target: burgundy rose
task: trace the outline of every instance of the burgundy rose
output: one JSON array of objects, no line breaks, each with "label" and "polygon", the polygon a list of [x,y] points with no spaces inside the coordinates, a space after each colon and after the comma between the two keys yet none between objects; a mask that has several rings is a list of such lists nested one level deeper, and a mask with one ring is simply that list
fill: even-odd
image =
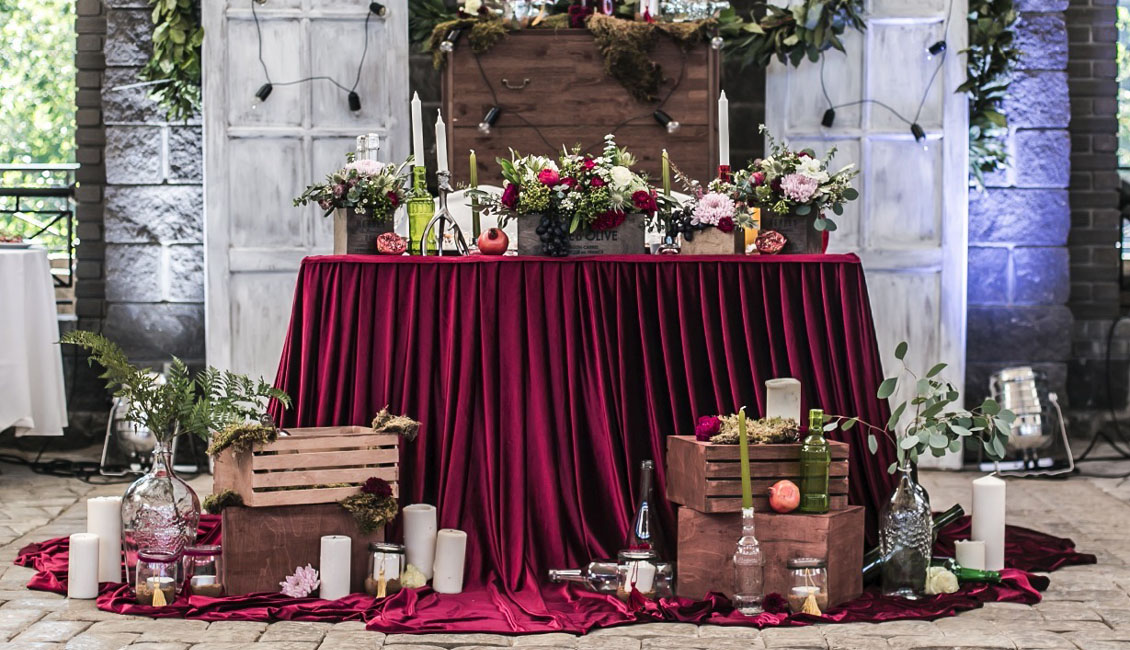
[{"label": "burgundy rose", "polygon": [[773,191],[779,193],[782,191],[781,181],[780,177],[771,181],[770,186]]},{"label": "burgundy rose", "polygon": [[550,186],[558,184],[560,180],[558,172],[548,168],[543,168],[538,175],[538,181],[545,185]]},{"label": "burgundy rose", "polygon": [[720,430],[722,422],[717,416],[704,416],[699,418],[698,422],[695,429],[695,438],[699,441],[707,441],[713,436],[718,434]]},{"label": "burgundy rose", "polygon": [[609,210],[598,215],[595,221],[590,225],[590,229],[594,231],[602,231],[614,229],[623,223],[626,216],[624,212],[617,210]]},{"label": "burgundy rose", "polygon": [[764,172],[754,172],[751,177],[754,185],[756,186],[760,186],[764,184],[766,176]]},{"label": "burgundy rose", "polygon": [[797,153],[798,158],[811,158],[812,156],[808,152],[804,151],[801,151]]},{"label": "burgundy rose", "polygon": [[764,596],[762,604],[762,608],[766,613],[775,614],[783,614],[789,611],[787,600],[778,593],[773,592]]},{"label": "burgundy rose", "polygon": [[585,170],[591,170],[595,168],[596,164],[594,160],[590,157],[585,157],[583,162],[583,166]]},{"label": "burgundy rose", "polygon": [[590,181],[590,186],[595,187],[602,187],[606,184],[604,180],[599,177],[593,177]]},{"label": "burgundy rose", "polygon": [[324,210],[329,210],[333,208],[332,203],[327,199],[322,199],[318,201],[318,205]]},{"label": "burgundy rose", "polygon": [[516,208],[518,201],[518,195],[519,193],[517,187],[513,184],[508,184],[504,190],[501,199],[501,203],[507,208],[512,210]]},{"label": "burgundy rose", "polygon": [[637,209],[643,212],[650,213],[655,212],[658,208],[655,197],[649,192],[645,190],[637,190],[632,196],[633,203]]},{"label": "burgundy rose", "polygon": [[561,184],[565,186],[570,190],[575,187],[577,183],[576,179],[571,177],[567,177],[560,180]]},{"label": "burgundy rose", "polygon": [[721,217],[718,222],[716,226],[718,229],[725,233],[729,233],[733,231],[735,225],[731,217]]},{"label": "burgundy rose", "polygon": [[383,479],[376,477],[370,477],[363,485],[361,489],[363,493],[372,495],[383,498],[392,496],[392,488],[390,484]]},{"label": "burgundy rose", "polygon": [[393,208],[399,207],[399,198],[395,191],[389,191],[386,195],[390,202]]},{"label": "burgundy rose", "polygon": [[346,189],[343,184],[335,184],[332,191],[335,198],[339,198],[345,193]]}]

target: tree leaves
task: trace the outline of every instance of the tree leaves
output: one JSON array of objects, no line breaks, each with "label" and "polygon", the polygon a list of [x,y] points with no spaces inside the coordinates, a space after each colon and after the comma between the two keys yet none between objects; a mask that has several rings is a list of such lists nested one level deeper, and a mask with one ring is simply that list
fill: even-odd
[{"label": "tree leaves", "polygon": [[883,380],[878,389],[876,395],[880,399],[887,399],[893,394],[897,387],[898,377],[891,377]]},{"label": "tree leaves", "polygon": [[908,344],[906,341],[902,341],[897,344],[895,351],[895,358],[901,361],[905,359],[905,356],[908,350]]}]

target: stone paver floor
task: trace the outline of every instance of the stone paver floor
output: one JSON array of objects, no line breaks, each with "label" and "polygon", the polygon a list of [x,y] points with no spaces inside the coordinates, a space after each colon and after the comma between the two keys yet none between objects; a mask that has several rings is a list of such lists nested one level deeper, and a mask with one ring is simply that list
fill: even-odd
[{"label": "stone paver floor", "polygon": [[[360,623],[327,624],[292,622],[265,623],[162,620],[121,616],[97,610],[91,601],[69,601],[57,595],[27,590],[24,586],[33,572],[11,564],[19,548],[30,542],[71,534],[84,528],[85,496],[120,494],[124,486],[93,486],[74,480],[35,475],[16,465],[0,466],[0,650],[74,649],[98,650],[128,647],[132,650],[332,650],[341,649],[431,650],[448,649],[483,650],[513,646],[607,650],[660,650],[684,648],[788,648],[840,650],[893,648],[911,650],[986,648],[1111,650],[1130,647],[1130,481],[1115,479],[1009,480],[1008,521],[1074,539],[1080,550],[1099,555],[1098,566],[1070,567],[1055,572],[1043,602],[1033,607],[1013,604],[996,604],[935,622],[913,621],[758,630],[684,624],[647,624],[601,630],[582,637],[560,634],[509,637],[496,635],[386,635],[365,631]],[[958,501],[970,508],[969,482],[973,473],[924,473],[935,510]],[[203,495],[210,487],[209,477],[198,477],[193,484]]]}]

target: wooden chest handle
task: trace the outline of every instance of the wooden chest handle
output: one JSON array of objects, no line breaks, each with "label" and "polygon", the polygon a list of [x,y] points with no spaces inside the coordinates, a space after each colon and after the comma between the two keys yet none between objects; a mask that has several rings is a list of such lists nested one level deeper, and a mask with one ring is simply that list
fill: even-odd
[{"label": "wooden chest handle", "polygon": [[509,82],[508,78],[502,78],[501,82],[503,86],[510,90],[519,91],[524,90],[529,84],[531,80],[528,78],[524,78],[520,85],[513,85]]}]

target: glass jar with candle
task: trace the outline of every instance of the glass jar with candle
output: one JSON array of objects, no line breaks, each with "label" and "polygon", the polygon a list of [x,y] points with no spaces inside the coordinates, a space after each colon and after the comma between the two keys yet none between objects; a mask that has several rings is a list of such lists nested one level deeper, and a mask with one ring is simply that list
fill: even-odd
[{"label": "glass jar with candle", "polygon": [[400,590],[400,578],[406,566],[405,546],[399,544],[383,542],[370,542],[369,547],[369,557],[368,572],[365,579],[365,590],[367,594],[380,598],[391,595]]},{"label": "glass jar with candle", "polygon": [[194,545],[186,547],[183,553],[183,572],[190,595],[210,597],[218,597],[223,595],[223,590],[221,566],[222,550],[220,545]]},{"label": "glass jar with candle", "polygon": [[159,607],[172,604],[176,598],[180,564],[180,556],[176,554],[146,549],[137,551],[138,562],[136,566],[135,599],[139,605]]},{"label": "glass jar with candle", "polygon": [[658,569],[658,557],[655,551],[650,549],[634,549],[632,550],[623,550],[618,553],[618,567],[617,596],[624,600],[628,598],[633,588],[640,592],[644,597],[655,597],[656,580]]},{"label": "glass jar with candle", "polygon": [[828,606],[827,576],[827,564],[824,559],[807,557],[788,559],[787,566],[791,580],[790,590],[787,598],[791,612],[796,613],[802,612],[816,615],[820,615]]}]

